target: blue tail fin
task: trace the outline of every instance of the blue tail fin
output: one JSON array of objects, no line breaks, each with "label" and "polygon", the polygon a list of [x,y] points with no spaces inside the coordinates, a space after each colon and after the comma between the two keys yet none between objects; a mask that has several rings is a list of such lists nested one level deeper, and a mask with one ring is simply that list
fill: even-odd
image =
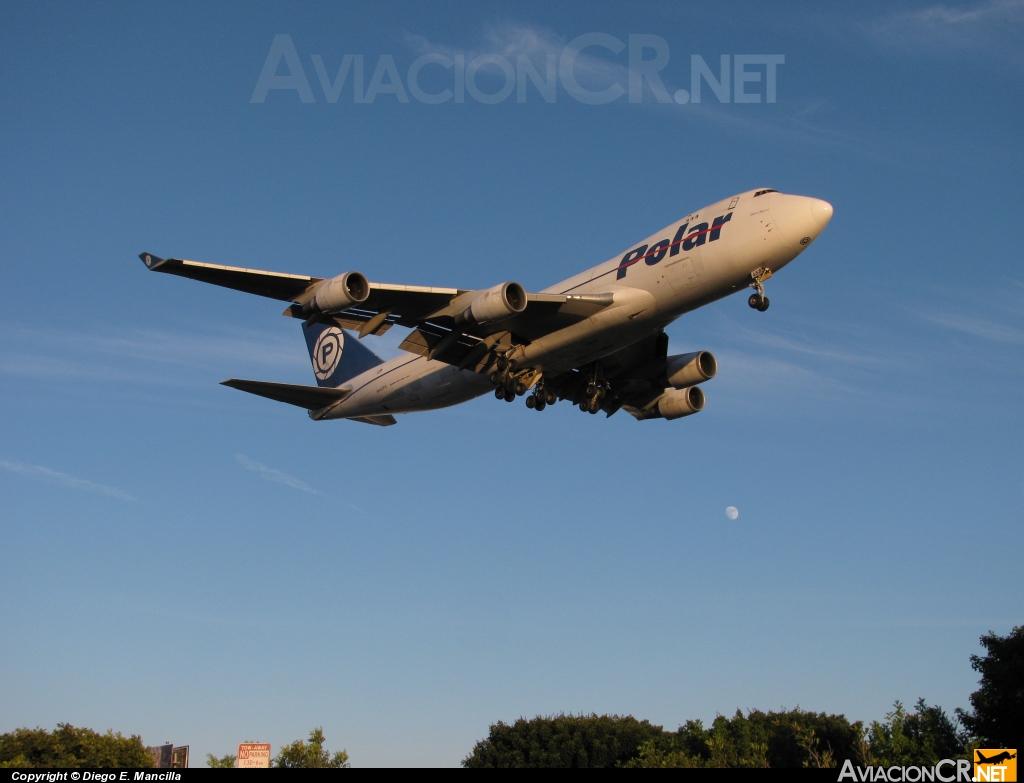
[{"label": "blue tail fin", "polygon": [[318,386],[325,387],[336,387],[367,370],[383,363],[383,360],[342,329],[331,324],[315,323],[309,326],[302,326]]}]

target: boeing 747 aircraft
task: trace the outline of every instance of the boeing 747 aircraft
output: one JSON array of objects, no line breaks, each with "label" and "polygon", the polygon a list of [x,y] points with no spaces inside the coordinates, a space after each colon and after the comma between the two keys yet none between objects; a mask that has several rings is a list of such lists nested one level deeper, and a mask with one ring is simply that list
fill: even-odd
[{"label": "boeing 747 aircraft", "polygon": [[[397,423],[393,415],[453,406],[489,392],[508,402],[527,394],[526,406],[541,411],[561,398],[589,413],[627,411],[637,419],[678,419],[702,411],[706,400],[700,384],[716,376],[717,362],[708,350],[669,355],[665,327],[685,313],[750,287],[749,306],[763,313],[769,306],[763,283],[812,244],[833,216],[832,206],[823,200],[760,189],[736,195],[688,215],[612,259],[538,293],[528,293],[517,282],[505,282],[481,291],[371,283],[355,270],[328,279],[264,271],[140,254],[147,268],[292,303],[283,314],[301,320],[317,387],[230,378],[224,385],[306,409],[313,420],[346,419],[385,426]],[[395,324],[412,330],[399,347],[407,353],[385,362],[359,342],[367,336],[382,334]]]}]

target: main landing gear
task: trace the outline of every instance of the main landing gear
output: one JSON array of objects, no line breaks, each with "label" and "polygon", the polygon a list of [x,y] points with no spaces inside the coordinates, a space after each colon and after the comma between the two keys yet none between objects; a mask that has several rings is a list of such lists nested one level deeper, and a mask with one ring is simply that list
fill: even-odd
[{"label": "main landing gear", "polygon": [[529,373],[517,374],[518,367],[515,360],[510,359],[503,354],[498,356],[495,365],[496,369],[492,371],[489,377],[490,382],[496,386],[495,397],[510,402],[514,401],[517,396],[522,396],[529,388],[523,377]]},{"label": "main landing gear", "polygon": [[526,406],[533,410],[542,411],[549,405],[553,405],[558,399],[556,392],[546,387],[542,373],[532,368],[522,368],[506,354],[501,354],[496,359],[494,368],[489,376],[489,380],[496,386],[495,397],[511,403],[518,396],[523,396],[533,386],[535,391],[526,398]]},{"label": "main landing gear", "polygon": [[594,363],[593,371],[588,380],[583,398],[579,403],[579,409],[584,412],[595,414],[600,411],[604,400],[608,393],[609,389],[608,384],[601,376],[599,363]]},{"label": "main landing gear", "polygon": [[761,267],[750,274],[753,281],[749,285],[756,290],[748,299],[748,305],[752,308],[762,312],[768,309],[770,302],[765,293],[763,282],[772,276],[771,270],[764,267]]},{"label": "main landing gear", "polygon": [[543,411],[547,405],[553,405],[557,399],[557,395],[553,391],[545,389],[543,382],[537,384],[534,394],[530,395],[526,400],[526,407],[539,411]]}]

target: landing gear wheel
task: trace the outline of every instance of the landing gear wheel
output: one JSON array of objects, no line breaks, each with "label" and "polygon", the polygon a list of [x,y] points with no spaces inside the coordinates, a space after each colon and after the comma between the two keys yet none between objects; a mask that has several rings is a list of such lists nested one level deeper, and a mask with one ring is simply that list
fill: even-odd
[{"label": "landing gear wheel", "polygon": [[584,401],[580,403],[579,404],[579,409],[584,412],[588,412],[589,410],[589,401]]},{"label": "landing gear wheel", "polygon": [[515,383],[514,391],[517,396],[522,396],[527,391],[527,387],[525,383],[519,381]]},{"label": "landing gear wheel", "polygon": [[510,360],[507,362],[507,366],[509,373],[514,373],[517,368],[517,364],[515,360]]},{"label": "landing gear wheel", "polygon": [[531,409],[537,408],[537,400],[535,396],[532,395],[526,399],[526,406]]},{"label": "landing gear wheel", "polygon": [[507,402],[511,402],[515,400],[517,395],[512,391],[504,391],[504,400]]},{"label": "landing gear wheel", "polygon": [[557,398],[554,392],[550,391],[546,391],[544,396],[544,400],[546,404],[553,405],[556,401]]},{"label": "landing gear wheel", "polygon": [[756,309],[761,312],[766,311],[769,307],[769,300],[767,296],[761,297],[761,302]]},{"label": "landing gear wheel", "polygon": [[761,305],[763,298],[760,294],[756,293],[750,295],[748,299],[748,305],[753,309],[761,309]]},{"label": "landing gear wheel", "polygon": [[539,399],[534,406],[537,411],[542,411],[546,407],[546,403],[543,399]]},{"label": "landing gear wheel", "polygon": [[495,390],[495,397],[500,400],[504,399],[506,393],[504,389],[499,387],[499,388]]},{"label": "landing gear wheel", "polygon": [[490,382],[494,385],[498,384],[500,380],[500,372],[495,371],[490,374],[489,378]]},{"label": "landing gear wheel", "polygon": [[600,400],[594,399],[589,402],[588,411],[592,414],[596,414],[600,409]]}]

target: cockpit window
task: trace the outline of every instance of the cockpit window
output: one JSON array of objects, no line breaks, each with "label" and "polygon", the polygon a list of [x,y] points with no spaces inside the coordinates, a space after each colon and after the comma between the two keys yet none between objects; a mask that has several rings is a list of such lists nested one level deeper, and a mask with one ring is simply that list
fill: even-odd
[{"label": "cockpit window", "polygon": [[754,197],[756,197],[769,193],[778,192],[777,190],[771,189],[766,189],[755,192]]}]

